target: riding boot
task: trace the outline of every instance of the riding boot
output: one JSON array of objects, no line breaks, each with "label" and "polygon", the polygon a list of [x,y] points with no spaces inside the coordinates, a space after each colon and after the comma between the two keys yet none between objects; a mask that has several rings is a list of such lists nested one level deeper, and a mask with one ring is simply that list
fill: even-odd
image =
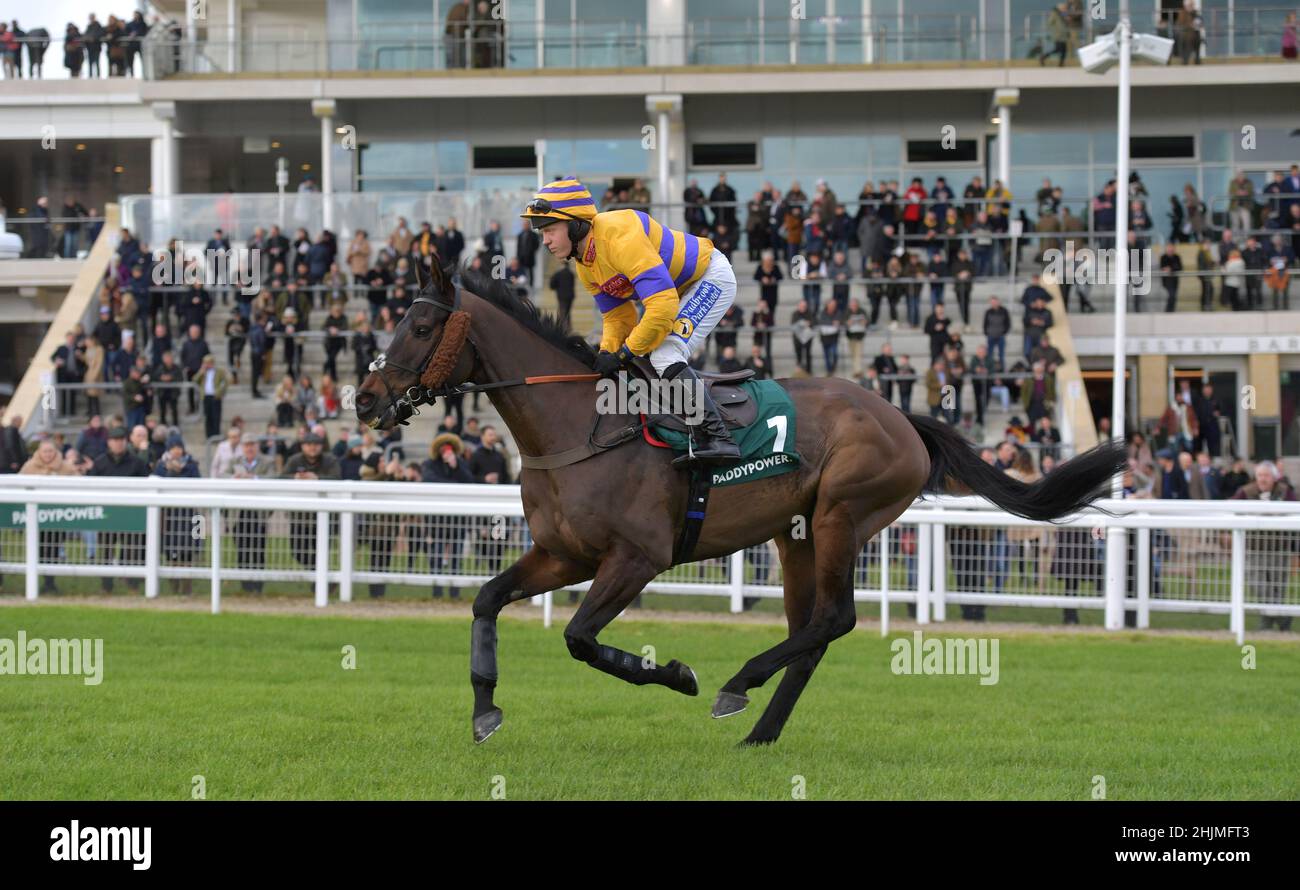
[{"label": "riding boot", "polygon": [[705,464],[723,463],[740,459],[740,451],[721,416],[719,410],[708,389],[689,364],[679,362],[665,370],[664,378],[683,380],[695,388],[700,397],[704,415],[702,422],[693,428],[701,439],[691,454],[684,455],[672,461],[674,466],[681,466],[696,461]]}]

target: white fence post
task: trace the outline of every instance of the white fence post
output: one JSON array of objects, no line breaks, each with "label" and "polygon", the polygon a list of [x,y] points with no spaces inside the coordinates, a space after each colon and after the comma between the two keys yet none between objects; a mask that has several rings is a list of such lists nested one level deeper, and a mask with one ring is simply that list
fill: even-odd
[{"label": "white fence post", "polygon": [[926,523],[918,523],[916,535],[916,552],[914,556],[917,566],[916,616],[918,624],[925,625],[930,624],[930,595],[933,561],[932,540],[933,525]]},{"label": "white fence post", "polygon": [[1110,630],[1122,629],[1124,623],[1123,616],[1126,585],[1127,557],[1127,530],[1122,527],[1110,527],[1106,532],[1107,547],[1105,565],[1105,593],[1104,626]]},{"label": "white fence post", "polygon": [[1148,629],[1150,625],[1150,589],[1152,556],[1151,549],[1151,529],[1145,527],[1139,529],[1137,533],[1137,563],[1136,567],[1137,577],[1136,581],[1137,599],[1137,627],[1141,629]]},{"label": "white fence post", "polygon": [[1234,529],[1231,533],[1232,556],[1231,561],[1231,598],[1230,629],[1236,636],[1237,645],[1244,644],[1245,626],[1244,601],[1245,597],[1245,562],[1246,558],[1245,533],[1244,529]]},{"label": "white fence post", "polygon": [[729,558],[729,573],[730,609],[731,613],[739,613],[743,611],[744,554],[744,550],[740,549],[733,553]]},{"label": "white fence post", "polygon": [[933,595],[933,620],[939,622],[946,621],[946,596],[947,590],[946,555],[946,525],[937,522],[933,527],[932,534],[933,577],[932,581]]},{"label": "white fence post", "polygon": [[158,597],[160,584],[159,573],[161,546],[160,534],[161,522],[161,508],[157,506],[147,506],[146,513],[145,563],[146,574],[144,587],[146,599],[154,599]]},{"label": "white fence post", "polygon": [[553,606],[553,591],[548,591],[543,594],[543,624],[544,628],[549,628],[552,626]]},{"label": "white fence post", "polygon": [[[339,598],[340,602],[347,603],[352,602],[352,576],[354,568],[354,525],[356,514],[350,511],[341,511],[339,518],[340,526],[340,567]],[[350,500],[350,495],[345,495],[343,499]]]},{"label": "white fence post", "polygon": [[222,514],[220,507],[213,507],[211,511],[210,531],[211,551],[211,614],[220,614],[221,584]]},{"label": "white fence post", "polygon": [[29,601],[37,600],[39,593],[38,563],[39,559],[39,513],[37,504],[29,502],[26,506],[25,535],[26,546],[25,563],[25,598]]},{"label": "white fence post", "polygon": [[329,527],[329,511],[317,511],[316,516],[315,585],[315,605],[320,608],[326,607],[328,603]]},{"label": "white fence post", "polygon": [[889,571],[890,567],[889,550],[891,526],[887,526],[879,532],[880,546],[881,592],[880,620],[882,637],[887,636],[889,631],[890,607],[889,595],[890,589]]}]

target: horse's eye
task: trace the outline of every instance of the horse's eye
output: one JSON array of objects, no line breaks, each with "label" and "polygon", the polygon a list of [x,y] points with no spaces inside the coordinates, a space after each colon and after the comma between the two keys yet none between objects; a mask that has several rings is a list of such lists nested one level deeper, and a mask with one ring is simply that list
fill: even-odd
[{"label": "horse's eye", "polygon": [[431,330],[427,327],[418,327],[415,331],[415,336],[422,338],[429,336]]}]

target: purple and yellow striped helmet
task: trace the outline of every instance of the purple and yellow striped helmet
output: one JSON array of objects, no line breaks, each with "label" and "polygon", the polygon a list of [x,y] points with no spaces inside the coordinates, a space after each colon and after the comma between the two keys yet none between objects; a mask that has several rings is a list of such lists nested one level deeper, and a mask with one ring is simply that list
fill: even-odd
[{"label": "purple and yellow striped helmet", "polygon": [[528,204],[520,218],[530,219],[535,230],[557,221],[574,220],[589,222],[597,215],[596,205],[590,193],[578,180],[569,178],[553,181],[540,190]]}]

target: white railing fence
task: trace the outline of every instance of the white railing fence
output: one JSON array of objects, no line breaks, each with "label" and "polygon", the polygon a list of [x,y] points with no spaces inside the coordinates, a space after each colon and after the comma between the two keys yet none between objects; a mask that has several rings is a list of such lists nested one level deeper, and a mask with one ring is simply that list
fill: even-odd
[{"label": "white railing fence", "polygon": [[[119,578],[142,587],[147,599],[159,596],[162,581],[208,581],[213,614],[221,610],[222,582],[311,584],[316,606],[327,607],[334,589],[340,602],[352,602],[355,585],[402,584],[476,590],[531,545],[518,486],[207,479],[32,477],[10,475],[0,482],[0,574],[23,575],[27,600],[39,599],[42,578],[97,577],[106,585]],[[1052,525],[1011,517],[979,498],[944,497],[917,501],[896,523],[864,547],[855,574],[855,600],[880,604],[882,634],[888,632],[890,602],[906,602],[920,624],[947,620],[949,606],[978,619],[987,605],[1057,609],[1106,609],[1108,627],[1120,627],[1124,611],[1135,612],[1135,627],[1148,628],[1151,611],[1226,614],[1230,631],[1243,641],[1248,611],[1284,622],[1300,615],[1300,502],[1105,500],[1094,509]],[[717,559],[675,567],[647,587],[647,593],[725,597],[731,612],[741,612],[750,598],[781,598],[779,562],[769,542]],[[1123,528],[1127,539],[1123,564],[1107,571],[1105,531]],[[553,594],[535,598],[549,627]]]}]

